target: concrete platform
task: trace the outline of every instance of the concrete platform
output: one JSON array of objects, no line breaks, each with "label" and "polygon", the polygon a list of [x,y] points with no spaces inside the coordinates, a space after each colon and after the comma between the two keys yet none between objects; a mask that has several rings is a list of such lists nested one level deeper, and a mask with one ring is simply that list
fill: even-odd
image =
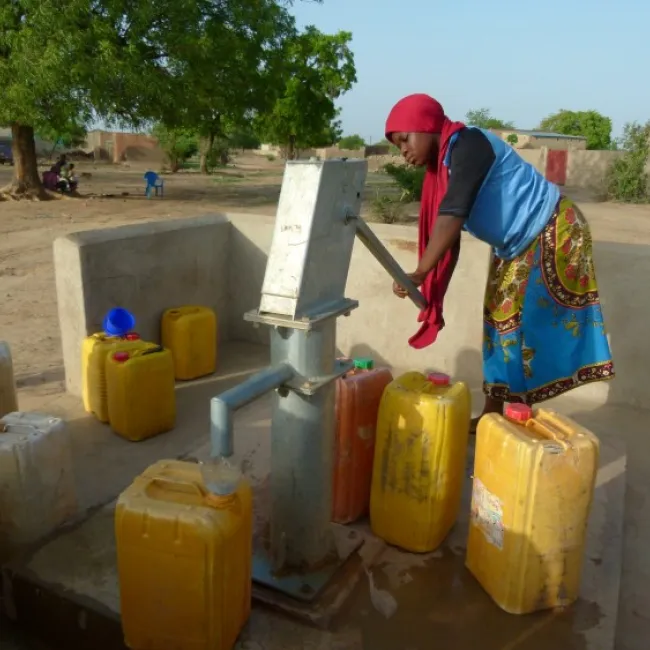
[{"label": "concrete platform", "polygon": [[[380,592],[371,595],[367,578],[362,577],[347,606],[326,633],[257,606],[237,646],[241,650],[281,649],[286,650],[364,649],[373,650],[419,650],[463,648],[489,650],[546,650],[554,646],[566,650],[612,650],[614,646],[620,582],[626,463],[625,445],[618,433],[619,413],[566,402],[559,407],[589,425],[601,438],[601,466],[590,524],[580,601],[568,611],[521,617],[508,616],[496,607],[463,566],[470,490],[465,493],[463,516],[442,549],[428,556],[416,556],[385,547],[371,536],[366,525],[354,527],[369,540],[364,556]],[[2,576],[6,611],[21,625],[29,626],[38,621],[51,644],[81,650],[123,649],[119,619],[119,597],[113,528],[113,500],[134,476],[155,460],[167,457],[204,457],[207,453],[208,398],[266,363],[264,349],[234,346],[224,361],[224,374],[215,380],[179,389],[179,425],[173,433],[136,445],[118,439],[105,427],[80,414],[76,400],[60,395],[52,400],[49,410],[71,419],[79,484],[84,506],[90,516],[9,565]],[[236,458],[256,488],[256,526],[265,521],[264,493],[270,454],[268,399],[259,401],[236,415]],[[388,619],[382,613],[382,602],[392,598],[398,610]],[[471,452],[467,464],[468,489],[472,463]]]}]

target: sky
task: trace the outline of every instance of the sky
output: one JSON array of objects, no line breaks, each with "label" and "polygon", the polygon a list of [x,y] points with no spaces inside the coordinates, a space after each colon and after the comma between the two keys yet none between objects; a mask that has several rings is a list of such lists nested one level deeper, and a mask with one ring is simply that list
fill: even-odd
[{"label": "sky", "polygon": [[327,34],[343,30],[352,32],[358,83],[339,100],[343,130],[346,135],[357,133],[371,143],[382,139],[385,119],[392,105],[405,94],[426,92],[442,103],[449,118],[463,120],[468,110],[487,107],[495,118],[514,122],[517,128],[535,128],[544,117],[560,109],[596,110],[612,119],[614,136],[619,136],[625,122],[650,120],[650,3],[645,0],[488,0],[325,0],[321,5],[303,0],[296,0],[292,10],[300,27],[311,24]]}]

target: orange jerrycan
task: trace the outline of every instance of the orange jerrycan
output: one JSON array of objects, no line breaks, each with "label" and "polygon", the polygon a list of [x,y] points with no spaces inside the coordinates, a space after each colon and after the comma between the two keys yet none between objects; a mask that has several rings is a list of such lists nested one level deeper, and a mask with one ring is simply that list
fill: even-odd
[{"label": "orange jerrycan", "polygon": [[179,380],[191,380],[214,373],[216,369],[217,341],[217,319],[213,310],[203,306],[184,306],[165,311],[162,320],[162,345],[170,350],[174,360],[175,378]]},{"label": "orange jerrycan", "polygon": [[252,492],[246,481],[240,478],[228,494],[214,494],[206,489],[199,464],[169,460],[156,463],[139,476],[119,497],[115,513],[115,527],[122,622],[126,645],[134,650],[230,650],[251,613],[252,538]]},{"label": "orange jerrycan", "polygon": [[123,337],[111,336],[101,333],[96,333],[85,338],[82,345],[82,397],[86,412],[94,414],[98,420],[105,423],[109,421],[108,411],[106,377],[106,360],[110,353],[132,350],[148,345],[140,339],[139,335],[135,333],[129,333]]},{"label": "orange jerrycan", "polygon": [[135,350],[123,350],[112,353],[106,360],[106,379],[108,400],[108,413],[111,428],[119,435],[131,441],[139,441],[172,430],[175,424],[176,412],[174,370],[173,361],[170,351],[152,343],[148,343]]},{"label": "orange jerrycan", "polygon": [[336,382],[336,428],[333,483],[333,521],[342,524],[351,523],[367,513],[369,506],[376,430],[379,405],[385,388],[393,379],[390,371],[385,368],[375,368],[372,359],[355,359],[355,368]]},{"label": "orange jerrycan", "polygon": [[431,552],[440,545],[455,523],[459,512],[465,470],[471,407],[470,392],[463,382],[451,383],[450,378],[442,374],[424,375],[416,371],[397,377],[385,390],[379,410],[375,448],[370,507],[370,519],[373,532],[387,542],[412,552]]},{"label": "orange jerrycan", "polygon": [[540,409],[534,414],[530,407],[518,403],[506,406],[506,417],[496,414],[485,415],[480,420],[477,431],[471,517],[466,560],[467,567],[500,608],[512,614],[526,614],[539,610],[566,606],[574,602],[578,596],[588,519],[592,501],[599,456],[599,443],[594,435],[570,419],[551,410]]}]

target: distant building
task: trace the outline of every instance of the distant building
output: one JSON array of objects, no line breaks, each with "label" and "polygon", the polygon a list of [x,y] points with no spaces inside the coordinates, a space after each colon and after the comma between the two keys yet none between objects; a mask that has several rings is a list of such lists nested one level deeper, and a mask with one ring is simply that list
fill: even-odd
[{"label": "distant building", "polygon": [[131,162],[160,162],[164,161],[164,155],[158,144],[157,139],[149,135],[130,132],[115,132],[99,130],[92,130],[88,132],[85,144],[81,148],[87,153],[92,153],[96,161],[103,160],[114,163],[120,163],[127,160]]},{"label": "distant building", "polygon": [[491,131],[507,142],[510,142],[515,149],[537,149],[544,148],[559,150],[585,150],[587,147],[587,139],[581,136],[573,136],[555,133],[532,130],[523,130],[519,129],[505,130],[492,129]]}]

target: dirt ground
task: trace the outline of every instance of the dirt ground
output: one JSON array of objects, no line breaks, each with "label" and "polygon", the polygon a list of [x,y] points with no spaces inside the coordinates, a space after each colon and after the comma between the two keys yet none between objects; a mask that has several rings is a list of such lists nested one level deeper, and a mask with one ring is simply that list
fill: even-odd
[{"label": "dirt ground", "polygon": [[[144,195],[143,167],[116,166],[103,164],[78,163],[78,173],[92,174],[90,178],[82,177],[79,191],[83,198],[40,202],[0,202],[0,338],[10,342],[18,385],[62,378],[62,357],[59,337],[52,250],[52,243],[56,237],[70,232],[156,220],[191,217],[219,210],[274,214],[278,200],[283,168],[282,161],[268,161],[265,157],[249,154],[235,159],[235,165],[207,178],[191,171],[165,176],[164,199],[146,199]],[[650,207],[630,206],[584,202],[582,206],[592,225],[595,238],[616,241],[650,241]],[[383,174],[369,174],[363,213],[369,215],[373,197],[386,190],[387,179]],[[0,166],[0,186],[10,179],[11,168]]]}]

